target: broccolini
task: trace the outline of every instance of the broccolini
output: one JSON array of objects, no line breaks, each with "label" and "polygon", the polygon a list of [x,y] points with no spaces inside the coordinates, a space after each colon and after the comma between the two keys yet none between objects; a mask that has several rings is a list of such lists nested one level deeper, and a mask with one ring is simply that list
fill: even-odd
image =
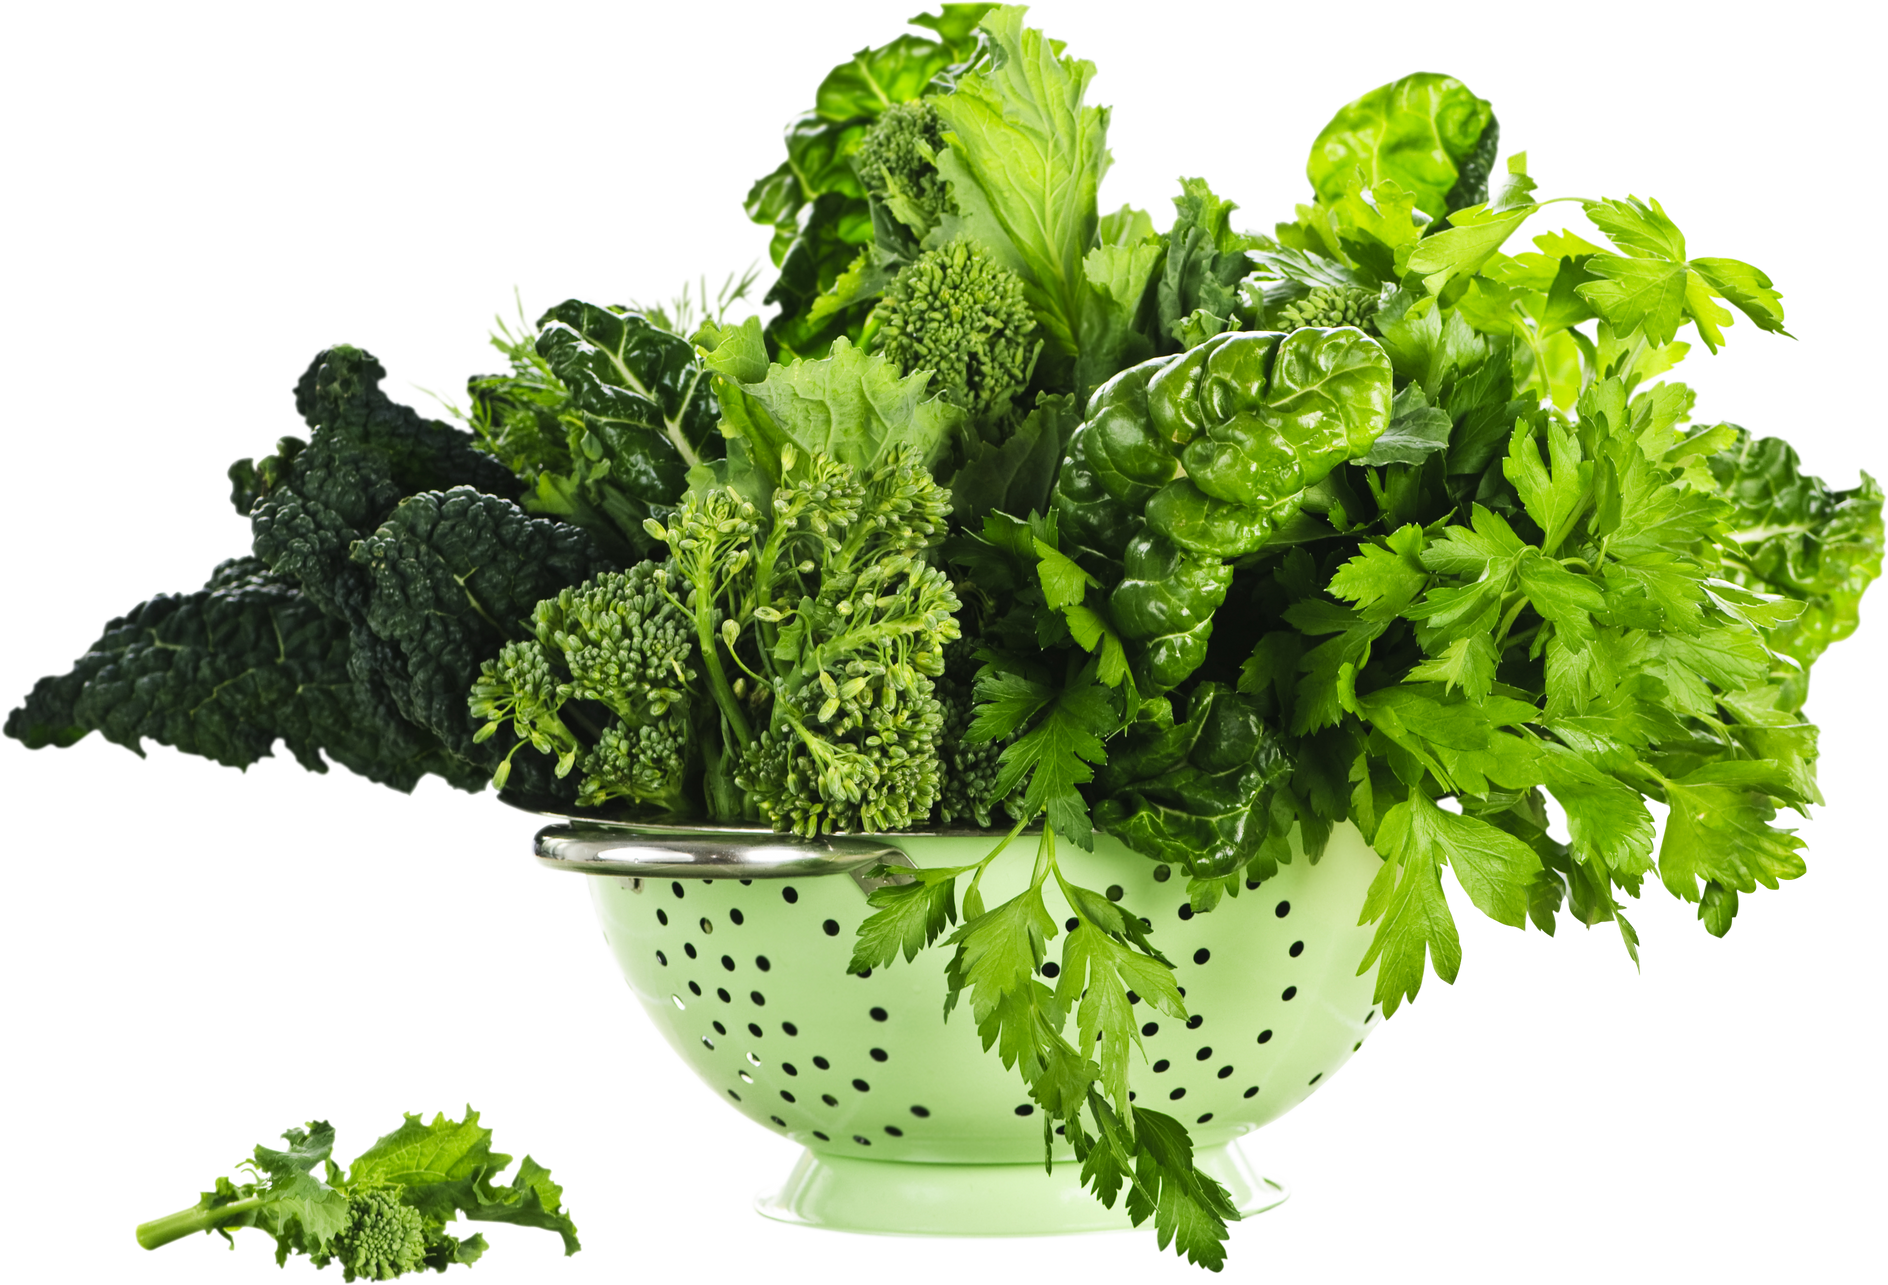
[{"label": "broccolini", "polygon": [[[687,768],[694,647],[689,618],[668,593],[669,570],[655,563],[640,563],[622,573],[607,573],[539,602],[532,614],[534,638],[507,644],[496,659],[485,663],[470,699],[473,716],[488,720],[477,736],[488,740],[508,719],[518,740],[493,776],[500,787],[508,781],[512,758],[524,744],[557,757],[560,778],[581,765],[580,805],[592,806],[620,798],[657,811],[677,810],[684,801],[684,775]],[[574,702],[594,702],[611,721],[597,729]],[[580,738],[569,723],[576,722],[587,734]]]},{"label": "broccolini", "polygon": [[939,739],[944,720],[931,680],[943,672],[942,646],[957,637],[957,599],[946,576],[923,559],[944,532],[949,494],[899,449],[864,469],[787,446],[768,514],[733,485],[690,491],[667,526],[651,518],[648,532],[671,548],[670,559],[597,578],[537,605],[533,639],[508,644],[474,684],[470,705],[486,741],[508,724],[515,740],[494,778],[502,787],[523,744],[556,758],[558,777],[582,768],[580,804],[624,799],[646,810],[684,810],[699,779],[703,809],[720,820],[750,813],[800,834],[900,828],[925,823],[941,794]]}]

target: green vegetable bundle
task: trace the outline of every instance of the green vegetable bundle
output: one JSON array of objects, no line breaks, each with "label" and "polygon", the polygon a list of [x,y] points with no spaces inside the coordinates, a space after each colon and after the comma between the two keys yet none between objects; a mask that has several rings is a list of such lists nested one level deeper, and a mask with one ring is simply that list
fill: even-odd
[{"label": "green vegetable bundle", "polygon": [[580,1250],[576,1227],[561,1204],[562,1190],[545,1168],[526,1156],[509,1184],[494,1182],[512,1158],[491,1150],[491,1131],[478,1123],[478,1113],[469,1108],[463,1121],[408,1115],[399,1129],[380,1138],[343,1170],[331,1157],[336,1132],[325,1120],[285,1131],[283,1149],[258,1145],[244,1165],[250,1178],[239,1183],[223,1176],[192,1207],[138,1226],[138,1243],[149,1251],[199,1232],[216,1232],[232,1243],[231,1230],[254,1227],[275,1239],[277,1265],[300,1253],[319,1269],[338,1262],[345,1281],[393,1279],[406,1274],[477,1262],[488,1248],[482,1234],[461,1238],[443,1230],[455,1217],[556,1231],[568,1256]]},{"label": "green vegetable bundle", "polygon": [[[1693,393],[1667,376],[1697,340],[1718,352],[1734,319],[1785,335],[1780,295],[1757,267],[1691,251],[1657,200],[1538,196],[1523,152],[1501,157],[1493,108],[1453,77],[1414,73],[1350,102],[1312,140],[1309,200],[1267,234],[1244,233],[1204,179],[1184,179],[1166,232],[1143,210],[1100,211],[1109,112],[1085,101],[1093,70],[1003,6],[954,5],[834,69],[787,133],[787,159],[748,192],[747,212],[772,231],[771,317],[726,320],[745,282],[706,313],[568,303],[495,341],[509,368],[470,381],[464,432],[387,402],[374,359],[347,347],[321,353],[296,392],[312,435],[230,470],[254,547],[193,596],[157,598],[112,624],[70,675],[43,680],[5,729],[30,746],[148,738],[244,766],[282,740],[313,769],[326,757],[405,790],[427,771],[470,789],[491,778],[523,799],[823,833],[1014,823],[984,861],[879,889],[852,966],[880,968],[949,936],[951,992],[1081,1159],[1085,1183],[1195,1261],[1217,1268],[1232,1207],[1192,1163],[1181,1123],[1130,1104],[1128,990],[1185,1012],[1141,921],[1064,879],[1057,845],[1091,846],[1096,826],[1185,874],[1202,913],[1353,823],[1384,859],[1361,913],[1386,1015],[1461,961],[1442,868],[1483,912],[1510,926],[1614,923],[1636,960],[1625,904],[1653,875],[1722,936],[1746,895],[1803,873],[1802,845],[1775,815],[1815,804],[1816,729],[1802,715],[1815,658],[1852,631],[1883,551],[1880,489],[1829,489],[1779,440],[1692,419]],[[985,907],[975,878],[1028,825],[1041,825],[1030,890]],[[1041,898],[1053,877],[1076,910],[1053,990],[1038,979],[1057,929]],[[1587,229],[1540,228],[1557,204]]]}]

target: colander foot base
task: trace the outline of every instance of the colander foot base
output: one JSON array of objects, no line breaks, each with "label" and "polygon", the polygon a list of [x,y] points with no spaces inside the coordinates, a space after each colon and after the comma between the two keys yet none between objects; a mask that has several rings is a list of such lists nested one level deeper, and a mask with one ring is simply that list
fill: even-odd
[{"label": "colander foot base", "polygon": [[[1081,1186],[1078,1163],[1058,1160],[1051,1175],[1039,1164],[949,1164],[878,1161],[805,1152],[779,1192],[756,1201],[758,1212],[776,1220],[825,1229],[877,1234],[948,1236],[1032,1236],[1129,1229],[1131,1225],[1120,1201],[1112,1211],[1103,1207]],[[1250,1215],[1274,1208],[1288,1197],[1284,1186],[1255,1174],[1235,1146],[1221,1145],[1196,1152],[1198,1166],[1225,1185],[1242,1214]]]}]

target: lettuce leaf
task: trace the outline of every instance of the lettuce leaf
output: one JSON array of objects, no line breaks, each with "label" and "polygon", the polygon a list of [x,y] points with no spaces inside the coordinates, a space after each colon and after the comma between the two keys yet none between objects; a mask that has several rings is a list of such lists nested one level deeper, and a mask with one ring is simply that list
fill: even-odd
[{"label": "lettuce leaf", "polygon": [[1881,572],[1884,538],[1882,489],[1865,471],[1857,487],[1837,491],[1803,471],[1796,451],[1780,438],[1757,438],[1741,427],[1734,428],[1734,444],[1708,459],[1709,470],[1735,509],[1731,531],[1734,577],[1746,587],[1800,601],[1805,607],[1800,615],[1768,630],[1769,646],[1799,662],[1805,670],[1795,704],[1806,694],[1808,667],[1830,646],[1852,634],[1858,625],[1861,593]]}]

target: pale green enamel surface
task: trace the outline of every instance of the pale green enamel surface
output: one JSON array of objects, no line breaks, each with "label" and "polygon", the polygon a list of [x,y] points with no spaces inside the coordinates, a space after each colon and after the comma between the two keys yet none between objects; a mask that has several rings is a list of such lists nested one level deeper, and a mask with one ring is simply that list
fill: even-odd
[{"label": "pale green enamel surface", "polygon": [[[596,876],[588,878],[605,936],[635,994],[677,1051],[732,1107],[818,1152],[878,1160],[1041,1164],[1041,1116],[1015,1114],[1029,1100],[1018,1076],[983,1050],[965,1006],[942,1021],[946,951],[936,948],[860,979],[844,973],[857,927],[870,908],[854,879],[842,876],[675,882]],[[1063,845],[1058,852],[1068,878],[1096,889],[1121,886],[1124,905],[1153,923],[1152,939],[1174,962],[1197,1028],[1138,1007],[1158,1028],[1130,1073],[1140,1103],[1181,1118],[1202,1148],[1221,1144],[1280,1116],[1331,1075],[1381,1020],[1372,1003],[1373,972],[1355,975],[1371,933],[1355,923],[1378,859],[1347,824],[1338,828],[1318,866],[1297,858],[1275,878],[1206,914],[1183,919],[1184,878],[1155,881],[1156,865],[1103,835],[1093,856]],[[979,837],[896,840],[919,865],[960,864],[980,857],[992,841]],[[990,868],[983,890],[990,906],[1020,890],[1031,869],[1034,841],[1022,840]],[[1047,905],[1060,923],[1069,912],[1051,884]],[[1061,936],[1050,942],[1050,959],[1059,959]]]},{"label": "pale green enamel surface", "polygon": [[[829,1229],[879,1234],[996,1236],[1058,1234],[1131,1229],[1124,1201],[1105,1208],[1083,1186],[1077,1164],[1058,1164],[1047,1174],[1039,1160],[1026,1164],[915,1164],[865,1161],[853,1156],[805,1152],[780,1191],[756,1204],[760,1213],[776,1220]],[[1285,1188],[1254,1173],[1233,1146],[1197,1150],[1196,1165],[1222,1183],[1240,1214],[1250,1216],[1272,1209],[1288,1198]]]}]

